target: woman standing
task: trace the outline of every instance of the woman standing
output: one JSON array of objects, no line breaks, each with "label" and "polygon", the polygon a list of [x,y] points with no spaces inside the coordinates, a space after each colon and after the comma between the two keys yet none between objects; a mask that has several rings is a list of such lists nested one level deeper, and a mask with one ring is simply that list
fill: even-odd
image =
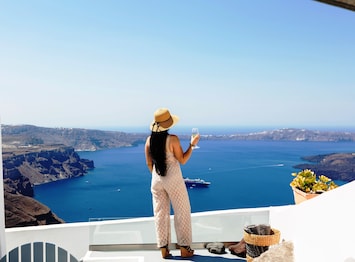
[{"label": "woman standing", "polygon": [[171,241],[170,226],[170,202],[174,211],[174,224],[177,240],[182,257],[191,257],[194,253],[190,246],[192,242],[191,213],[190,203],[185,183],[181,171],[180,164],[185,164],[189,159],[191,155],[193,147],[198,143],[200,136],[198,135],[192,138],[185,153],[182,148],[178,136],[167,133],[169,129],[179,121],[178,117],[170,114],[169,110],[165,108],[160,108],[154,114],[154,120],[150,125],[151,135],[146,139],[145,150],[146,163],[150,172],[152,173],[151,187],[157,239],[157,244],[161,251],[163,259],[171,256],[168,248]]}]

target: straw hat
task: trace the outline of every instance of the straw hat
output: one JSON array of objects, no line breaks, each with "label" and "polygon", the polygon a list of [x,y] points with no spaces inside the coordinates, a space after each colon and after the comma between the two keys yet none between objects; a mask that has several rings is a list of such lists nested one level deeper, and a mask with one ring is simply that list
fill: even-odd
[{"label": "straw hat", "polygon": [[154,120],[151,124],[150,126],[150,130],[154,132],[160,132],[165,131],[169,129],[173,126],[179,121],[179,117],[175,115],[171,115],[168,109],[166,108],[161,108],[157,110],[156,110],[154,114]]}]

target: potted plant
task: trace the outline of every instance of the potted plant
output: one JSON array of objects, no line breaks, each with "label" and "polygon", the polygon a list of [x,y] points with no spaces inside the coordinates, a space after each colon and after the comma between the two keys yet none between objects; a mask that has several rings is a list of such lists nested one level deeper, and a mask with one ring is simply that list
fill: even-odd
[{"label": "potted plant", "polygon": [[339,187],[331,179],[326,176],[322,175],[319,176],[315,174],[315,172],[309,169],[305,169],[297,173],[291,173],[294,178],[290,184],[293,190],[295,203],[298,204],[306,200],[317,196],[322,193],[333,189]]}]

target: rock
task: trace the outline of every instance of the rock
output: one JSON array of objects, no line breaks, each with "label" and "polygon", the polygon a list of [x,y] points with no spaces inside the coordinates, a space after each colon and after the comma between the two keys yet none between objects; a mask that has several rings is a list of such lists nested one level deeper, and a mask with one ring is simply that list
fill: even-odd
[{"label": "rock", "polygon": [[3,159],[4,180],[9,179],[13,181],[17,181],[18,186],[24,179],[24,177],[28,179],[31,184],[40,184],[74,177],[83,176],[90,169],[94,168],[94,164],[93,161],[85,159],[81,159],[72,147],[60,146],[44,146],[40,147],[21,149],[23,148],[12,149],[11,152],[4,150]]},{"label": "rock", "polygon": [[44,205],[32,198],[27,196],[24,196],[15,191],[7,185],[4,186],[5,212],[5,222],[6,228],[16,227],[33,226],[42,225],[57,224],[64,223],[63,219],[58,218],[48,207]]},{"label": "rock", "polygon": [[4,189],[5,207],[5,223],[7,228],[12,227],[31,226],[64,223],[64,221],[53,214],[50,208],[32,198],[34,195],[33,185],[45,183],[75,177],[82,176],[90,169],[95,167],[93,161],[85,159],[81,159],[72,147],[58,146],[43,146],[32,148],[14,148],[10,151],[6,150],[3,154]]},{"label": "rock", "polygon": [[349,182],[355,180],[355,153],[332,153],[334,154],[319,155],[302,157],[302,159],[312,163],[305,163],[294,166],[294,168],[302,169],[310,169],[318,175],[324,175],[334,180],[339,180]]},{"label": "rock", "polygon": [[1,125],[2,133],[3,146],[8,148],[15,147],[53,145],[63,145],[72,147],[77,151],[93,151],[103,149],[131,146],[135,144],[144,142],[147,134],[127,133],[115,131],[107,131],[76,128],[52,128],[40,127],[32,125]]}]

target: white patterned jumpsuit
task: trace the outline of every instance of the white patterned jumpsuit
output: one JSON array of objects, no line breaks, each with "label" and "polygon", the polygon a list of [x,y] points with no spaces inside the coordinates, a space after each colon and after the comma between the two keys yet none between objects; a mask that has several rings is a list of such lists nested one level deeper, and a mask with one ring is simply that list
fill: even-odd
[{"label": "white patterned jumpsuit", "polygon": [[172,152],[166,152],[167,164],[166,176],[161,176],[157,174],[154,166],[152,173],[151,189],[153,201],[153,205],[155,220],[157,240],[157,246],[162,247],[171,243],[170,210],[170,200],[174,211],[174,225],[177,239],[177,243],[181,246],[190,246],[192,242],[191,213],[191,210],[189,198],[187,190],[182,174],[179,161],[174,156]]}]

